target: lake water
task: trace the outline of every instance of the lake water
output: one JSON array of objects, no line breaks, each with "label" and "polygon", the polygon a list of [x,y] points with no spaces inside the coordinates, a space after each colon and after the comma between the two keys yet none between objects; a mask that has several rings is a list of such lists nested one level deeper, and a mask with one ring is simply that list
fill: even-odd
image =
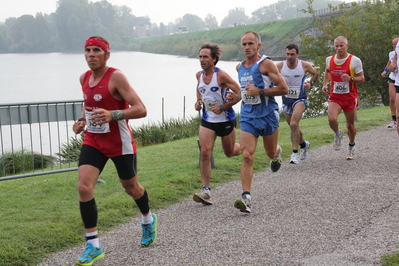
[{"label": "lake water", "polygon": [[[196,82],[195,73],[201,69],[198,59],[188,58],[170,55],[164,55],[135,52],[111,52],[111,56],[108,61],[108,65],[119,69],[124,72],[133,87],[138,93],[147,108],[147,118],[129,121],[132,126],[138,126],[149,123],[156,123],[173,118],[193,117],[198,114],[193,108],[196,98]],[[83,52],[79,54],[50,53],[40,54],[0,54],[0,104],[55,101],[76,100],[81,100],[82,98],[79,76],[88,69]],[[237,73],[235,69],[238,62],[232,62],[220,61],[217,66],[224,70],[237,81]],[[240,103],[233,107],[239,113]],[[277,98],[281,106],[281,97]]]}]

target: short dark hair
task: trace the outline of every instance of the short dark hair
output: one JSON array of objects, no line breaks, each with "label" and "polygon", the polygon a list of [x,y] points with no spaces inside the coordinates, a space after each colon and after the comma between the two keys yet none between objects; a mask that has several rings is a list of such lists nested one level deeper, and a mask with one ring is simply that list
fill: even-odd
[{"label": "short dark hair", "polygon": [[295,44],[288,44],[286,47],[287,50],[295,49],[297,54],[299,54],[299,49],[297,45]]},{"label": "short dark hair", "polygon": [[200,52],[203,49],[210,49],[211,55],[212,58],[216,59],[214,63],[214,65],[216,65],[220,58],[222,53],[221,54],[221,49],[219,45],[214,43],[211,43],[207,42],[202,44],[199,50]]}]

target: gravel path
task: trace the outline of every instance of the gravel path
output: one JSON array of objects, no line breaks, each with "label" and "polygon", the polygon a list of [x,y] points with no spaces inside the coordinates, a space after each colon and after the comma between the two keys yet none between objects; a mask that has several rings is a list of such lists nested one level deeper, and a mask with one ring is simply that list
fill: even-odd
[{"label": "gravel path", "polygon": [[[252,192],[252,214],[241,213],[233,207],[234,200],[241,194],[241,181],[235,181],[219,187],[213,191],[213,206],[206,206],[196,203],[190,198],[169,208],[156,211],[159,219],[158,241],[149,248],[140,248],[139,244],[141,235],[140,220],[135,218],[131,223],[122,225],[112,232],[99,236],[105,251],[105,258],[95,263],[95,266],[118,265],[245,265],[320,266],[324,265],[355,266],[380,265],[380,256],[399,250],[399,186],[397,169],[399,155],[397,130],[384,127],[377,128],[357,134],[356,157],[353,161],[346,161],[348,138],[344,137],[342,150],[334,151],[331,144],[315,149],[310,149],[308,158],[297,165],[291,165],[285,161],[278,173],[272,173],[268,166],[265,171],[254,176]],[[76,258],[80,256],[84,247],[78,247],[56,254],[42,262],[40,266],[73,265]]]}]

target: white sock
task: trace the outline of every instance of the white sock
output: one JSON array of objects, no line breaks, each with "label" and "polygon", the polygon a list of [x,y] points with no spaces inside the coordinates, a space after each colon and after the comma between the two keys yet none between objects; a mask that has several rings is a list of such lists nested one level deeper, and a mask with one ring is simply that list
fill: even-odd
[{"label": "white sock", "polygon": [[153,218],[151,212],[149,212],[149,214],[145,216],[143,214],[142,217],[142,224],[151,224],[153,222]]},{"label": "white sock", "polygon": [[[98,237],[95,238],[87,240],[87,243],[91,243],[93,246],[98,248],[100,246]],[[86,233],[86,237],[98,236],[96,235],[98,235],[98,231],[96,231],[94,232]]]}]

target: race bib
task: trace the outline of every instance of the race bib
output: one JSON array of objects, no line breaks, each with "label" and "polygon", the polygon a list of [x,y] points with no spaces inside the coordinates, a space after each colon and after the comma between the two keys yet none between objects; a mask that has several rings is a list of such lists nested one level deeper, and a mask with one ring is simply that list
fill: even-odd
[{"label": "race bib", "polygon": [[349,82],[334,82],[334,85],[333,92],[337,94],[345,94],[350,92],[349,86]]},{"label": "race bib", "polygon": [[219,106],[223,104],[223,102],[219,100],[203,99],[203,101],[205,108],[206,111],[212,111],[211,108],[216,105]]},{"label": "race bib", "polygon": [[241,88],[241,94],[242,100],[245,104],[249,104],[256,105],[261,103],[261,100],[260,95],[251,96],[247,94],[247,90],[245,88]]},{"label": "race bib", "polygon": [[300,94],[301,86],[289,86],[288,95],[287,93],[286,98],[297,99],[299,99]]},{"label": "race bib", "polygon": [[92,116],[92,112],[86,111],[85,110],[86,117],[87,131],[91,133],[109,133],[110,131],[110,126],[108,122],[101,125],[96,124],[91,118]]}]

